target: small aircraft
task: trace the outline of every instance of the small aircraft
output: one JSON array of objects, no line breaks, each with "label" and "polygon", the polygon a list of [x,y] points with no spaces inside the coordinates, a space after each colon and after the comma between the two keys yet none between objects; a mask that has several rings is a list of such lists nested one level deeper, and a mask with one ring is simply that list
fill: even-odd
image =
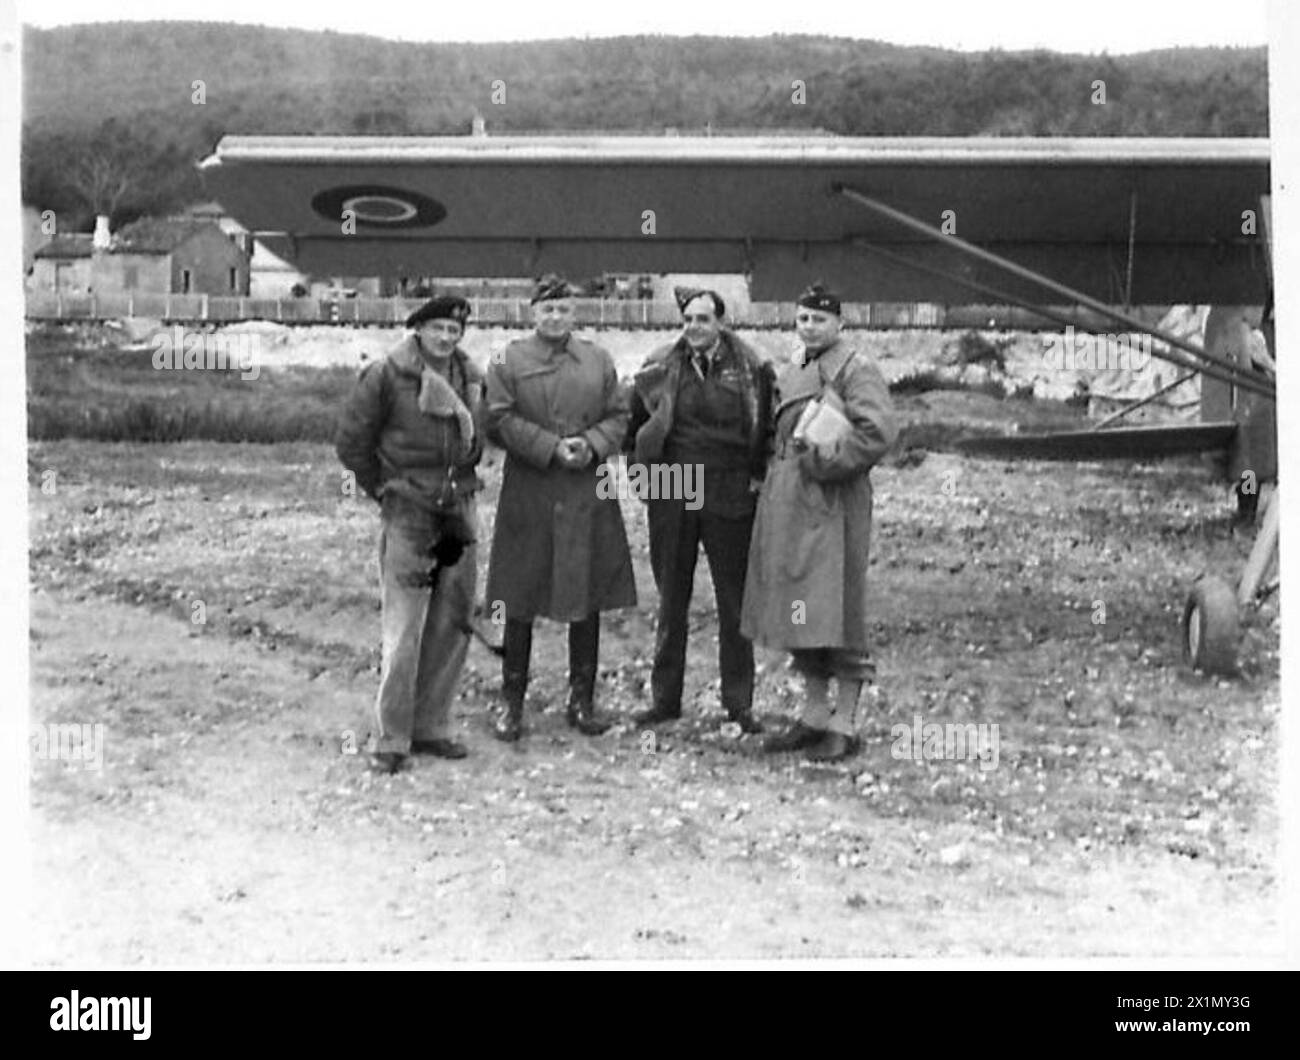
[{"label": "small aircraft", "polygon": [[[1242,509],[1261,524],[1236,592],[1220,577],[1202,576],[1187,596],[1182,625],[1185,656],[1193,666],[1215,674],[1235,671],[1241,615],[1275,589],[1278,540],[1276,401],[1272,372],[1250,353],[1250,307],[1256,307],[1268,352],[1274,350],[1270,219],[1270,151],[1267,139],[1175,139],[485,136],[441,138],[227,136],[200,168],[212,195],[274,252],[314,274],[531,276],[547,270],[586,276],[611,271],[747,274],[756,300],[780,300],[817,279],[836,287],[847,300],[1011,304],[1025,307],[1068,328],[1078,321],[1052,306],[1083,306],[1124,331],[1152,337],[1152,354],[1185,370],[1169,388],[1198,373],[1202,378],[1200,424],[1114,428],[1113,423],[1160,395],[1143,397],[1088,431],[972,440],[963,447],[972,454],[1061,460],[1134,459],[1207,451],[1223,454]],[[1209,303],[1204,342],[1199,344],[1144,323],[1121,306]]]}]

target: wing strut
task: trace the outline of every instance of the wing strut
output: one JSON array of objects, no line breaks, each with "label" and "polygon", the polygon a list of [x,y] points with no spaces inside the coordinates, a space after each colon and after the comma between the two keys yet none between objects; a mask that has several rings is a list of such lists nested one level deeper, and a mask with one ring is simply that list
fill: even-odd
[{"label": "wing strut", "polygon": [[1185,351],[1202,364],[1207,375],[1211,374],[1208,366],[1213,365],[1230,374],[1231,378],[1225,381],[1275,400],[1275,388],[1266,382],[1240,373],[1234,362],[1210,353],[1178,337],[1147,325],[1085,294],[957,237],[940,231],[931,226],[841,183],[835,183],[832,190],[873,211],[909,229],[1051,291],[1068,301],[1083,305],[1131,330],[1151,335],[1167,345]]},{"label": "wing strut", "polygon": [[[1034,305],[998,289],[953,273],[926,265],[885,249],[862,238],[854,239],[855,245],[903,266],[953,281],[998,302],[1020,306],[1046,319],[1067,327],[1075,327],[1077,322],[1048,308]],[[1191,372],[1200,372],[1211,378],[1258,393],[1266,397],[1273,397],[1275,392],[1257,378],[1241,373],[1237,370],[1225,371],[1197,361],[1171,349],[1156,352],[1152,355]],[[1165,341],[1160,335],[1145,328],[1139,328],[1143,332]]]}]

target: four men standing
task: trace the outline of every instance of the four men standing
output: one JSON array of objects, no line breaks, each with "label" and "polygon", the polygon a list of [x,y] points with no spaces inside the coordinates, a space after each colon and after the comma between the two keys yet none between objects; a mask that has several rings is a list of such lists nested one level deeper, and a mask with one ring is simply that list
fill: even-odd
[{"label": "four men standing", "polygon": [[[630,411],[609,352],[572,334],[573,292],[562,278],[539,280],[532,300],[535,332],[493,356],[484,382],[457,345],[469,310],[462,298],[436,298],[410,316],[411,336],[361,376],[339,431],[338,453],[361,487],[384,505],[380,552],[383,596],[383,656],[374,765],[392,773],[411,750],[458,758],[466,751],[449,736],[449,706],[466,651],[474,590],[475,471],[485,435],[507,452],[489,563],[486,607],[505,626],[501,700],[492,730],[503,741],[519,740],[536,616],[569,623],[569,723],[588,736],[605,732],[611,723],[595,714],[600,611],[636,605],[632,566],[618,499],[598,489],[599,465],[626,447],[642,465],[695,466],[702,476],[702,502],[663,496],[646,501],[652,570],[660,594],[650,708],[636,722],[651,725],[680,718],[690,603],[699,548],[705,547],[717,602],[722,706],[746,733],[763,731],[752,712],[755,642],[792,652],[792,665],[806,676],[806,703],[797,724],[765,745],[768,751],[805,750],[813,759],[836,760],[856,751],[855,711],[863,686],[874,674],[866,639],[869,610],[866,581],[872,500],[869,471],[898,436],[887,388],[876,366],[840,336],[840,300],[819,286],[799,299],[795,326],[803,347],[779,375],[722,323],[726,305],[713,290],[678,290],[684,328],[678,340],[653,352],[633,381]],[[804,430],[814,410],[823,421],[819,434]]]}]

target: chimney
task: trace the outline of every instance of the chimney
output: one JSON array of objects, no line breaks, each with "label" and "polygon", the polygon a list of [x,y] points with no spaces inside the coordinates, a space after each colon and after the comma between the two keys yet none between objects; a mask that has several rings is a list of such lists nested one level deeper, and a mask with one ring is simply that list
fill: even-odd
[{"label": "chimney", "polygon": [[96,218],[96,224],[92,240],[92,249],[100,251],[107,250],[111,245],[111,236],[109,226],[109,219],[107,215],[99,214]]},{"label": "chimney", "polygon": [[487,135],[484,119],[481,114],[476,113],[473,117],[472,122],[472,131],[471,135],[475,137],[486,137]]}]

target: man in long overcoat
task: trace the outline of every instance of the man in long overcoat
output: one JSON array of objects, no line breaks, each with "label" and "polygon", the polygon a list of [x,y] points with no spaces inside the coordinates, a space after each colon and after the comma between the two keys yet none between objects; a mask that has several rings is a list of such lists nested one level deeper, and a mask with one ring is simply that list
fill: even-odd
[{"label": "man in long overcoat", "polygon": [[490,612],[503,607],[505,619],[502,701],[493,730],[503,740],[516,741],[522,733],[522,710],[529,674],[533,620],[540,616],[569,623],[569,723],[587,736],[605,732],[611,723],[595,715],[594,703],[601,611],[636,605],[632,565],[618,499],[598,493],[598,465],[620,450],[628,424],[628,410],[611,355],[604,348],[571,335],[574,307],[570,286],[560,277],[548,276],[539,281],[533,299],[535,333],[510,344],[490,362],[487,377],[487,435],[507,452],[491,550],[486,602]]},{"label": "man in long overcoat", "polygon": [[[790,731],[768,739],[765,750],[805,750],[811,759],[833,761],[850,755],[857,749],[856,712],[863,686],[875,677],[867,640],[871,606],[867,575],[872,506],[871,470],[897,439],[898,429],[886,383],[870,357],[841,334],[840,299],[818,285],[804,292],[797,303],[796,330],[803,347],[778,371],[775,452],[761,493],[749,558],[741,630],[758,644],[791,651],[793,667],[805,677],[806,696],[801,716]],[[809,403],[829,395],[848,423],[832,444],[807,445],[795,438],[795,430]],[[838,693],[832,702],[828,682],[835,677]]]},{"label": "man in long overcoat", "polygon": [[451,736],[451,706],[467,649],[476,578],[475,530],[477,519],[474,497],[480,485],[475,469],[483,450],[483,376],[459,346],[470,308],[463,298],[446,296],[432,299],[408,317],[409,332],[385,357],[364,368],[341,417],[336,448],[341,461],[355,476],[356,486],[380,503],[382,523],[379,552],[382,608],[382,662],[376,709],[378,730],[370,756],[372,769],[387,773],[397,772],[411,751],[447,758],[464,758],[467,749]]}]

